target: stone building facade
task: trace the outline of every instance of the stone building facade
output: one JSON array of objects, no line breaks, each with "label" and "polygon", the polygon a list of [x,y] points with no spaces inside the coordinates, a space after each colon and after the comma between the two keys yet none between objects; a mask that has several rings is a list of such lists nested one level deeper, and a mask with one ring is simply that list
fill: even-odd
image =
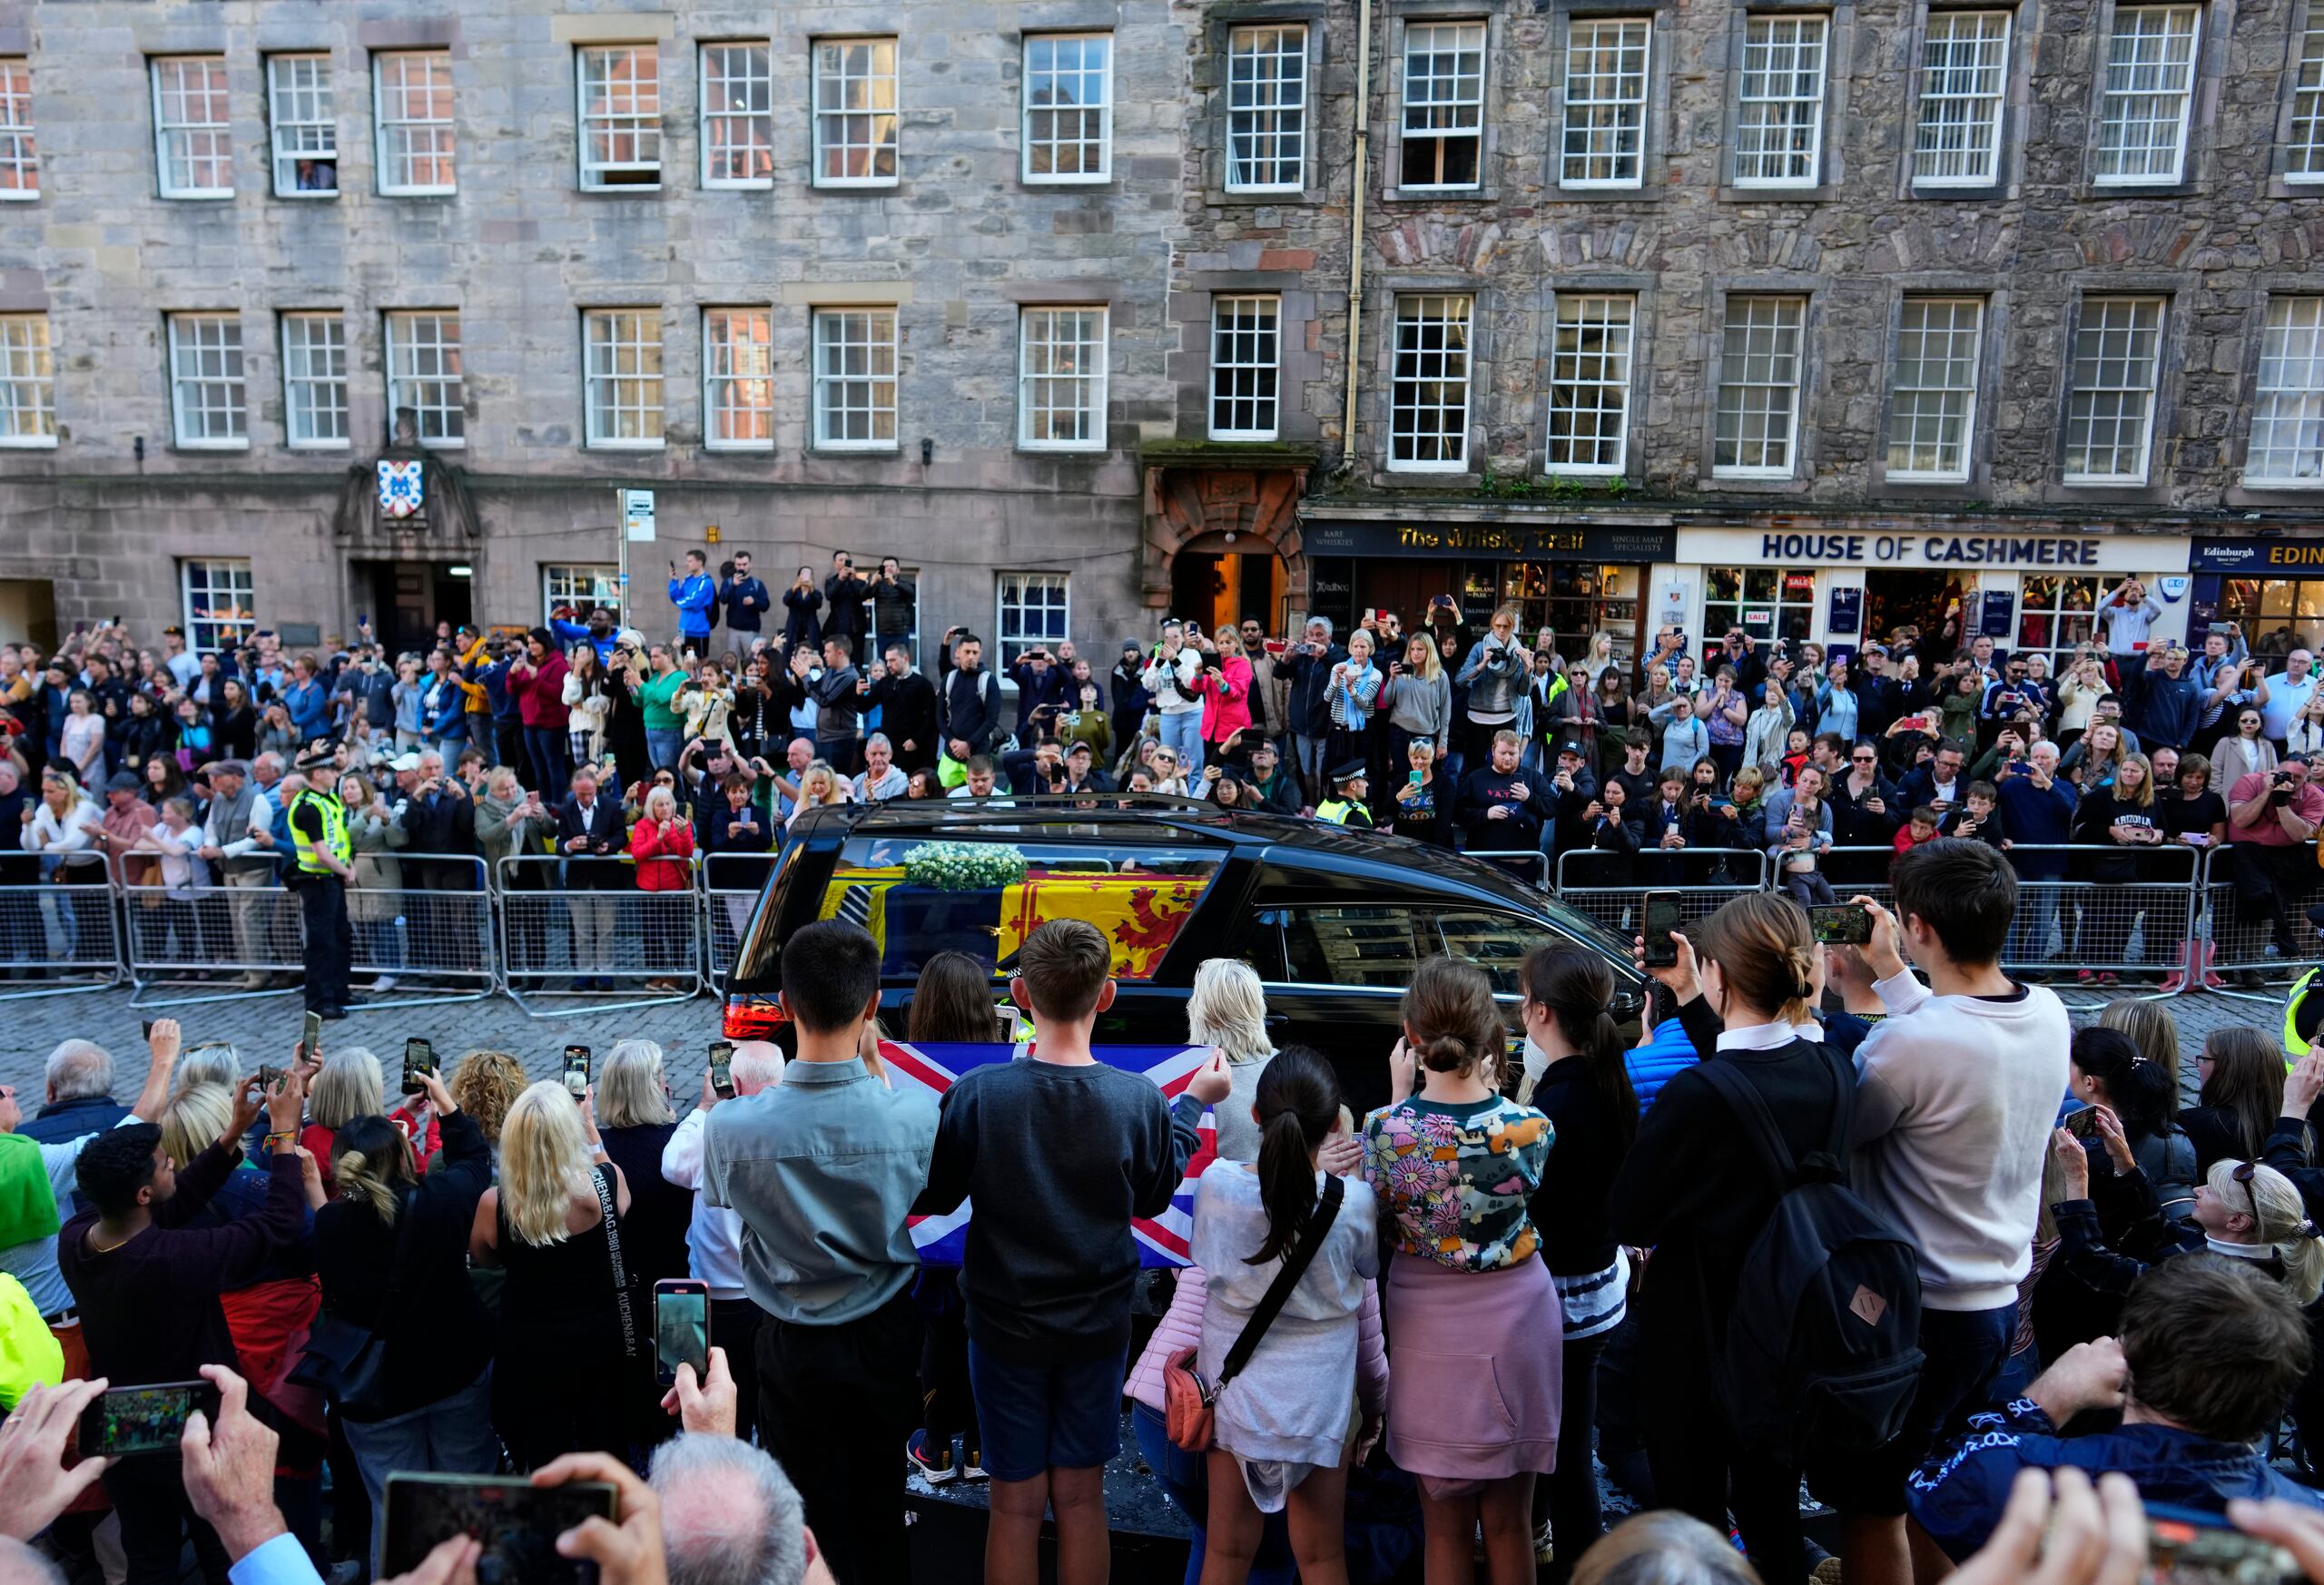
[{"label": "stone building facade", "polygon": [[[1358,614],[1449,589],[1473,609],[1513,596],[1570,644],[1605,628],[1627,649],[1663,620],[1844,643],[1901,619],[1950,621],[2035,647],[2066,645],[2115,578],[2201,571],[2208,537],[2267,542],[2312,533],[2324,438],[2324,0],[1277,0],[1103,5],[620,8],[567,0],[495,0],[431,15],[408,5],[0,0],[0,136],[14,56],[38,140],[37,197],[0,206],[0,321],[44,316],[54,353],[54,447],[0,447],[0,627],[30,619],[10,588],[53,589],[56,619],[182,615],[187,564],[247,559],[260,619],[340,635],[376,605],[534,621],[556,577],[613,561],[615,486],[653,488],[662,540],[637,548],[640,611],[659,616],[661,564],[713,523],[773,582],[837,548],[896,554],[922,577],[924,626],[1057,622],[1104,648],[1158,611]],[[473,509],[400,521],[359,505],[386,442],[396,315],[458,313],[462,447],[433,450]],[[231,312],[241,329],[247,446],[181,445],[169,316]],[[893,413],[868,450],[828,443],[818,325],[847,342],[867,314],[893,316]],[[591,431],[590,313],[614,343],[658,313],[659,444]],[[231,198],[164,196],[168,140],[185,124],[184,59],[216,61]],[[343,447],[294,446],[293,370],[315,316],[343,327]],[[330,85],[334,195],[320,200],[274,170],[284,136],[318,118],[275,80],[281,61],[311,54]],[[413,74],[448,89],[456,191],[411,192]],[[2160,633],[2299,596],[2180,581]],[[721,446],[706,358],[748,355],[747,449]],[[1087,445],[1044,446],[1058,391],[1070,388]],[[600,417],[619,431],[640,402],[615,379]],[[865,422],[862,382],[837,379],[841,424]],[[713,355],[709,316],[734,313],[750,333]],[[658,186],[638,187],[645,131],[659,140]]]}]

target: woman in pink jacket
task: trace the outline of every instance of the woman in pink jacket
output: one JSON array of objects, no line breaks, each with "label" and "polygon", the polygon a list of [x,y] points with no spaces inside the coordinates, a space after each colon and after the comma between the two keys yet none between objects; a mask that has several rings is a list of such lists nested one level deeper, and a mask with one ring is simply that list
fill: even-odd
[{"label": "woman in pink jacket", "polygon": [[1238,630],[1233,625],[1221,625],[1214,635],[1216,646],[1216,658],[1206,665],[1194,687],[1203,699],[1202,730],[1206,764],[1231,763],[1247,770],[1251,744],[1238,737],[1252,726],[1250,694],[1253,675],[1250,662],[1246,658]]}]

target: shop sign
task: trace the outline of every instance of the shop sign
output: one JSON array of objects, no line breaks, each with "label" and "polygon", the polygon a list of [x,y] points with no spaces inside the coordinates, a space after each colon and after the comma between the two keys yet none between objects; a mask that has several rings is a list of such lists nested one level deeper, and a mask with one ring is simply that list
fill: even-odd
[{"label": "shop sign", "polygon": [[1308,555],[1409,557],[1466,556],[1509,560],[1572,560],[1616,564],[1668,563],[1675,558],[1677,536],[1672,528],[1511,523],[1383,522],[1310,519],[1302,524],[1303,547]]},{"label": "shop sign", "polygon": [[2005,641],[2011,635],[2016,593],[2014,589],[1984,589],[1978,634]]},{"label": "shop sign", "polygon": [[2313,571],[2324,568],[2324,538],[2277,539],[2197,538],[2191,542],[2189,565],[2191,571],[2258,572],[2274,569]]},{"label": "shop sign", "polygon": [[[1678,536],[1680,560],[1699,565],[1853,566],[1903,568],[2028,570],[2047,568],[2155,572],[2178,568],[2188,541],[2175,537],[2135,535],[2018,536],[1925,531],[1768,531],[1727,528],[1682,530]],[[2312,565],[2324,566],[2324,555]]]},{"label": "shop sign", "polygon": [[1829,609],[1827,629],[1831,634],[1855,634],[1860,631],[1864,589],[1860,586],[1835,586],[1829,590]]}]

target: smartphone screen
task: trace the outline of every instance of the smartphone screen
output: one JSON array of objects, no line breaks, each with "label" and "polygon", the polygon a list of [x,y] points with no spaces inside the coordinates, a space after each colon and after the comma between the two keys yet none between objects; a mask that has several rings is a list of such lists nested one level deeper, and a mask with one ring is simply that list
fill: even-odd
[{"label": "smartphone screen", "polygon": [[1871,934],[1870,912],[1860,904],[1843,903],[1829,905],[1813,905],[1808,910],[1812,937],[1817,943],[1857,946],[1867,944]]},{"label": "smartphone screen", "polygon": [[1669,937],[1681,923],[1679,893],[1673,891],[1648,891],[1645,900],[1641,934],[1644,939],[1645,964],[1649,967],[1673,967],[1678,961],[1677,946]]},{"label": "smartphone screen", "polygon": [[262,1096],[271,1094],[284,1079],[284,1070],[278,1067],[261,1065],[257,1069],[256,1076]]},{"label": "smartphone screen", "polygon": [[176,1452],[188,1416],[198,1407],[214,1423],[219,1408],[219,1390],[206,1380],[111,1389],[86,1405],[81,1419],[78,1445],[83,1457],[118,1456],[162,1451]]},{"label": "smartphone screen", "polygon": [[2159,1585],[2233,1585],[2241,1581],[2299,1580],[2304,1577],[2296,1559],[2274,1542],[2231,1529],[2218,1515],[2165,1504],[2154,1504],[2147,1511],[2150,1568],[2142,1577]]},{"label": "smartphone screen", "polygon": [[409,1039],[406,1042],[401,1088],[404,1095],[419,1094],[422,1088],[418,1076],[421,1074],[433,1074],[438,1070],[430,1042],[421,1039]]},{"label": "smartphone screen", "polygon": [[319,1052],[323,1020],[320,1012],[310,1010],[305,1014],[301,1041],[301,1052],[305,1059],[311,1061]]},{"label": "smartphone screen", "polygon": [[567,1089],[577,1096],[586,1089],[590,1081],[590,1048],[579,1045],[568,1045],[565,1051],[565,1080]]},{"label": "smartphone screen", "polygon": [[709,1075],[714,1093],[722,1098],[732,1098],[735,1093],[731,1075],[732,1042],[711,1042],[708,1048],[708,1060]]},{"label": "smartphone screen", "polygon": [[465,1534],[482,1544],[475,1568],[476,1579],[499,1585],[594,1585],[599,1573],[593,1560],[563,1559],[556,1550],[556,1536],[594,1516],[617,1521],[616,1490],[608,1483],[582,1482],[536,1490],[523,1480],[458,1475],[397,1473],[386,1479],[384,1563],[392,1574],[410,1573],[441,1541]]},{"label": "smartphone screen", "polygon": [[674,1382],[679,1363],[693,1364],[698,1381],[706,1373],[708,1363],[708,1296],[706,1285],[697,1280],[667,1279],[655,1285],[655,1295],[657,1366],[661,1381]]}]

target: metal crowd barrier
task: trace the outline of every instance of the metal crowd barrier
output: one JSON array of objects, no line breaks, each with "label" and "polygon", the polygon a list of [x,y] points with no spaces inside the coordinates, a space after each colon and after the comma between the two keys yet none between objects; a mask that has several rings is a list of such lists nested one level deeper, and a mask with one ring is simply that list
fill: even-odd
[{"label": "metal crowd barrier", "polygon": [[701,893],[694,861],[688,860],[688,885],[684,891],[637,891],[635,861],[625,854],[591,859],[510,854],[498,863],[502,987],[528,1018],[549,1019],[685,1001],[704,989]]},{"label": "metal crowd barrier", "polygon": [[[300,894],[270,873],[262,885],[222,884],[184,890],[161,885],[124,886],[118,891],[126,921],[124,960],[138,1008],[181,1006],[287,993],[303,973],[304,926]],[[429,1005],[485,999],[499,988],[492,942],[492,902],[485,864],[476,856],[393,852],[356,855],[359,883],[346,891],[353,943],[350,979],[352,989],[392,976],[402,995],[364,1003],[372,1007]],[[369,858],[394,860],[401,886],[359,884]]]},{"label": "metal crowd barrier", "polygon": [[1768,889],[1766,855],[1752,849],[1641,849],[1635,856],[1577,849],[1559,855],[1554,896],[1626,940],[1636,936],[1642,925],[1642,899],[1649,890],[1675,889],[1679,891],[1682,923],[1708,917],[1733,897]]},{"label": "metal crowd barrier", "polygon": [[121,931],[112,888],[105,883],[51,883],[0,888],[0,1001],[108,989],[121,984],[123,971]]},{"label": "metal crowd barrier", "polygon": [[716,966],[731,962],[768,874],[773,871],[775,854],[725,853],[702,855],[699,869],[703,885],[703,958],[705,989],[715,989]]},{"label": "metal crowd barrier", "polygon": [[[2256,849],[2252,844],[2227,844],[2206,853],[2201,871],[2201,914],[2190,948],[2199,966],[2195,978],[2221,994],[2253,1000],[2275,1000],[2294,979],[2324,962],[2324,935],[2309,920],[2309,911],[2324,905],[2324,877],[2315,840],[2291,846]],[[2292,950],[2273,952],[2279,909]],[[2278,904],[2263,902],[2259,882],[2264,875]],[[2280,892],[2273,883],[2277,877],[2288,883]],[[2256,976],[2259,985],[2235,983]]]},{"label": "metal crowd barrier", "polygon": [[1523,850],[1467,850],[1467,856],[1492,861],[1504,871],[1521,870],[1534,873],[1519,873],[1516,878],[1523,880],[1543,891],[1550,890],[1550,855],[1537,849]]}]

